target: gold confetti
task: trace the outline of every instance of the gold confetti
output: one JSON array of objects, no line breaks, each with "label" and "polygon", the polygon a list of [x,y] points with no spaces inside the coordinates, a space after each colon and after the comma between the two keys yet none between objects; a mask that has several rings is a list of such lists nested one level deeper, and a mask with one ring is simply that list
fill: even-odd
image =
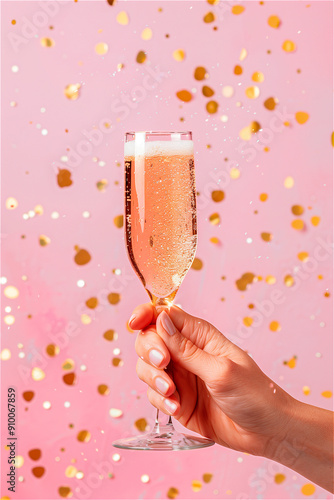
[{"label": "gold confetti", "polygon": [[71,488],[67,486],[61,486],[58,488],[58,492],[60,496],[60,497],[65,498],[71,498],[73,495]]},{"label": "gold confetti", "polygon": [[283,43],[282,48],[284,51],[290,53],[290,52],[294,52],[296,50],[296,46],[294,42],[290,40],[285,40]]},{"label": "gold confetti", "polygon": [[176,61],[180,62],[184,60],[185,58],[185,53],[182,49],[178,49],[173,52],[173,57]]},{"label": "gold confetti", "polygon": [[116,332],[115,331],[110,329],[111,330],[107,330],[103,335],[104,338],[109,341],[117,340],[118,337]]},{"label": "gold confetti", "polygon": [[219,244],[220,242],[219,238],[215,237],[211,237],[210,240],[211,243],[215,244]]},{"label": "gold confetti", "polygon": [[96,297],[92,297],[85,302],[87,303],[85,303],[88,308],[93,309],[97,307],[98,305],[98,299]]},{"label": "gold confetti", "polygon": [[139,51],[136,57],[136,62],[140,64],[141,64],[145,62],[147,58],[146,53],[143,51]]},{"label": "gold confetti", "polygon": [[297,254],[298,259],[302,261],[302,262],[306,262],[308,260],[309,256],[308,252],[302,251]]},{"label": "gold confetti", "polygon": [[331,137],[331,143],[334,148],[334,132],[332,132]]},{"label": "gold confetti", "polygon": [[268,194],[264,193],[261,193],[259,197],[260,201],[265,202],[268,198]]},{"label": "gold confetti", "polygon": [[266,242],[270,242],[273,238],[273,235],[270,233],[266,232],[262,232],[261,234],[261,238]]},{"label": "gold confetti", "polygon": [[51,357],[53,357],[59,354],[60,350],[60,349],[57,345],[53,344],[49,344],[46,348],[46,350],[47,354]]},{"label": "gold confetti", "polygon": [[23,456],[19,455],[18,454],[15,458],[15,466],[16,468],[20,468],[22,467],[24,463],[24,459]]},{"label": "gold confetti", "polygon": [[268,18],[268,25],[273,28],[277,29],[280,25],[281,23],[280,19],[277,15],[273,15]]},{"label": "gold confetti", "polygon": [[238,179],[240,176],[240,171],[239,169],[235,167],[231,167],[230,172],[230,177],[233,179]]},{"label": "gold confetti", "polygon": [[294,282],[294,280],[293,276],[289,275],[286,275],[284,278],[284,282],[287,287],[289,287],[293,286]]},{"label": "gold confetti", "polygon": [[29,402],[33,399],[35,394],[34,393],[33,391],[25,391],[22,395],[24,400],[28,402]]},{"label": "gold confetti", "polygon": [[78,99],[80,95],[80,91],[81,85],[77,83],[78,84],[70,84],[65,87],[64,92],[65,96],[70,100],[76,100]]},{"label": "gold confetti", "polygon": [[6,315],[4,318],[4,320],[5,324],[9,325],[9,326],[14,324],[15,320],[15,317],[12,315]]},{"label": "gold confetti", "polygon": [[65,169],[59,169],[57,176],[57,182],[60,188],[71,186],[73,182],[71,178],[71,173],[69,170]]},{"label": "gold confetti", "polygon": [[276,473],[278,474],[275,474],[274,480],[276,484],[281,484],[286,478],[286,476],[285,475],[281,473]]},{"label": "gold confetti", "polygon": [[35,461],[39,460],[41,457],[41,450],[37,448],[29,450],[28,454],[31,459]]},{"label": "gold confetti", "polygon": [[47,246],[49,243],[50,245],[51,239],[45,235],[40,235],[39,238],[39,244],[42,246]]},{"label": "gold confetti", "polygon": [[295,116],[296,120],[299,124],[303,124],[307,122],[309,118],[309,114],[307,112],[299,111],[300,112],[296,112]]},{"label": "gold confetti", "polygon": [[180,90],[182,91],[178,91],[176,94],[179,99],[184,102],[189,102],[191,101],[193,96],[192,95],[188,90]]},{"label": "gold confetti", "polygon": [[275,108],[278,103],[278,99],[273,97],[270,97],[264,101],[264,104],[265,108],[271,111],[275,110]]},{"label": "gold confetti", "polygon": [[148,483],[150,481],[150,477],[146,474],[143,474],[141,477],[141,482],[146,483]]},{"label": "gold confetti", "polygon": [[99,394],[104,395],[105,395],[105,396],[109,394],[110,390],[108,386],[104,384],[101,384],[98,386],[98,390]]},{"label": "gold confetti", "polygon": [[222,90],[222,95],[227,98],[229,98],[233,96],[234,92],[234,90],[232,86],[224,86]]},{"label": "gold confetti", "polygon": [[12,299],[16,299],[19,295],[19,291],[15,286],[9,285],[4,290],[4,294],[6,298]]},{"label": "gold confetti", "polygon": [[254,121],[255,122],[251,122],[250,125],[242,129],[239,133],[240,138],[241,138],[244,140],[248,141],[251,139],[251,135],[256,133],[261,129],[261,125],[258,122]]},{"label": "gold confetti", "polygon": [[213,96],[215,92],[214,91],[211,87],[207,86],[203,86],[202,88],[202,92],[205,97],[209,97]]},{"label": "gold confetti", "polygon": [[2,350],[0,355],[0,359],[3,361],[9,360],[11,357],[11,353],[9,349],[6,348]]},{"label": "gold confetti", "polygon": [[243,319],[243,323],[246,327],[250,327],[252,325],[253,321],[254,320],[250,317],[244,317]]},{"label": "gold confetti", "polygon": [[75,365],[74,361],[71,359],[66,359],[62,364],[62,369],[65,370],[73,370]]},{"label": "gold confetti", "polygon": [[63,376],[63,380],[66,385],[75,385],[76,381],[76,376],[74,372],[70,372],[72,373],[68,373]]},{"label": "gold confetti", "polygon": [[112,359],[112,365],[116,367],[120,366],[120,368],[124,364],[122,359],[116,357]]},{"label": "gold confetti", "polygon": [[42,215],[44,211],[42,206],[40,205],[36,205],[34,209],[35,214],[38,215]]},{"label": "gold confetti", "polygon": [[147,27],[147,28],[144,29],[141,34],[141,38],[146,41],[151,39],[153,34],[152,31],[152,29]]},{"label": "gold confetti", "polygon": [[108,181],[106,179],[102,179],[102,180],[97,182],[96,185],[96,186],[98,190],[103,192],[104,190],[105,192],[107,185],[108,187]]},{"label": "gold confetti", "polygon": [[32,470],[32,474],[37,478],[39,478],[43,476],[45,472],[45,468],[40,466],[41,467],[34,467]]},{"label": "gold confetti", "polygon": [[201,81],[205,79],[209,76],[206,69],[203,67],[199,66],[198,68],[197,66],[194,72],[194,78],[199,81]]},{"label": "gold confetti", "polygon": [[247,51],[244,47],[242,50],[241,48],[241,54],[240,52],[239,60],[242,61],[247,57]]},{"label": "gold confetti", "polygon": [[310,389],[311,388],[307,386],[303,386],[303,391],[304,395],[309,395],[311,391]]},{"label": "gold confetti", "polygon": [[297,230],[303,230],[304,228],[304,224],[303,220],[299,219],[296,219],[291,222],[292,229],[293,228]]},{"label": "gold confetti", "polygon": [[178,489],[174,487],[170,487],[167,493],[167,497],[170,499],[176,499],[179,494],[179,490]]},{"label": "gold confetti", "polygon": [[202,489],[202,485],[201,481],[197,480],[193,480],[192,483],[192,490],[195,492],[197,492],[201,490]]},{"label": "gold confetti", "polygon": [[203,263],[201,259],[196,257],[195,257],[193,262],[191,266],[192,269],[197,270],[201,270],[203,267]]},{"label": "gold confetti", "polygon": [[115,226],[118,228],[122,228],[124,223],[124,219],[123,215],[119,215],[115,217],[113,221]]},{"label": "gold confetti", "polygon": [[276,278],[274,276],[270,275],[269,275],[267,276],[266,276],[265,280],[267,284],[272,285],[276,283]]},{"label": "gold confetti", "polygon": [[224,191],[220,190],[214,190],[211,194],[212,200],[215,202],[220,202],[225,199],[225,195]]},{"label": "gold confetti", "polygon": [[215,213],[210,216],[209,215],[209,220],[212,225],[216,225],[220,223],[220,215],[217,213]]},{"label": "gold confetti", "polygon": [[316,490],[316,488],[313,484],[309,483],[307,483],[303,485],[301,489],[301,493],[305,495],[306,496],[310,496],[314,494]]},{"label": "gold confetti", "polygon": [[109,411],[110,416],[113,418],[120,418],[123,414],[122,410],[113,408],[112,407]]},{"label": "gold confetti", "polygon": [[236,279],[236,285],[239,291],[244,291],[246,290],[248,285],[252,284],[254,282],[255,276],[253,273],[247,272],[248,273],[244,273],[237,281]]},{"label": "gold confetti", "polygon": [[120,302],[121,297],[119,293],[113,293],[113,292],[109,294],[108,297],[107,297],[110,304],[115,305]]},{"label": "gold confetti", "polygon": [[91,317],[87,314],[85,314],[85,313],[81,315],[81,322],[84,324],[90,324],[92,321]]},{"label": "gold confetti", "polygon": [[277,321],[272,321],[269,325],[269,329],[274,332],[280,331],[281,330],[281,326],[279,322]]},{"label": "gold confetti", "polygon": [[146,431],[148,427],[148,423],[146,419],[144,418],[138,418],[134,423],[135,427],[141,432],[145,432]]},{"label": "gold confetti", "polygon": [[42,380],[45,378],[45,374],[43,370],[42,369],[38,367],[34,367],[32,370],[31,375],[33,380],[37,381],[41,381]]},{"label": "gold confetti", "polygon": [[107,43],[103,42],[99,42],[99,43],[95,45],[95,50],[96,54],[101,55],[105,55],[108,51],[109,48]]},{"label": "gold confetti", "polygon": [[208,113],[213,114],[217,112],[218,110],[219,105],[216,101],[210,100],[206,105],[206,109]]},{"label": "gold confetti", "polygon": [[236,65],[234,68],[234,74],[239,75],[241,75],[243,71],[242,67],[240,65]]},{"label": "gold confetti", "polygon": [[318,226],[320,222],[321,218],[318,216],[315,216],[311,217],[311,222],[313,226]]},{"label": "gold confetti", "polygon": [[123,25],[127,25],[129,22],[128,14],[124,11],[122,11],[118,13],[116,19],[119,24]]},{"label": "gold confetti", "polygon": [[6,199],[6,209],[12,210],[16,208],[17,208],[18,204],[17,200],[15,198],[11,197],[10,197]]},{"label": "gold confetti", "polygon": [[55,42],[52,38],[44,37],[40,39],[41,46],[46,47],[51,47],[55,46]]},{"label": "gold confetti", "polygon": [[210,483],[212,479],[213,475],[214,474],[208,473],[204,473],[203,476],[203,481],[206,483]]},{"label": "gold confetti", "polygon": [[89,442],[91,438],[91,434],[90,433],[88,430],[81,430],[77,435],[77,440],[80,442]]},{"label": "gold confetti", "polygon": [[264,74],[261,72],[257,72],[259,71],[255,72],[254,72],[252,76],[252,80],[256,82],[259,82],[260,83],[264,81]]},{"label": "gold confetti", "polygon": [[75,477],[77,473],[77,468],[75,466],[71,465],[70,465],[66,468],[65,472],[65,476],[71,478]]},{"label": "gold confetti", "polygon": [[248,87],[245,91],[246,96],[251,99],[255,99],[256,98],[260,95],[260,91],[258,87],[256,86],[250,86],[252,87]]},{"label": "gold confetti", "polygon": [[204,16],[203,21],[206,23],[210,23],[215,21],[215,16],[213,12],[209,12]]},{"label": "gold confetti", "polygon": [[244,6],[239,5],[235,5],[233,6],[232,7],[232,14],[237,15],[239,15],[244,12],[245,8]]},{"label": "gold confetti", "polygon": [[282,363],[292,369],[296,367],[297,357],[298,356],[293,356],[289,361],[285,361]]},{"label": "gold confetti", "polygon": [[331,398],[332,396],[332,391],[327,390],[329,391],[324,391],[320,394],[324,397],[327,398]]},{"label": "gold confetti", "polygon": [[300,205],[293,205],[291,208],[292,213],[297,216],[302,215],[304,212],[304,208]]},{"label": "gold confetti", "polygon": [[293,187],[294,185],[294,179],[290,176],[289,176],[285,178],[284,183],[284,187],[289,189]]}]

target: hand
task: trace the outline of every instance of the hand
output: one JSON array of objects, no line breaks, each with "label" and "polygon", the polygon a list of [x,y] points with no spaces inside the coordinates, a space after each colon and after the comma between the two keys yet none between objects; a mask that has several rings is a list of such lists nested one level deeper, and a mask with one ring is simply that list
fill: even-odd
[{"label": "hand", "polygon": [[[139,357],[137,364],[137,373],[140,379],[148,385],[148,399],[154,406],[165,413],[173,415],[183,426],[226,447],[256,455],[265,456],[273,437],[279,442],[285,438],[286,430],[294,412],[294,405],[296,401],[267,377],[247,353],[232,343],[207,321],[191,316],[174,305],[168,312],[162,311],[158,317],[155,309],[150,303],[137,307],[129,322],[132,329],[140,330],[136,340],[136,351]],[[168,373],[163,369],[169,364]]]}]

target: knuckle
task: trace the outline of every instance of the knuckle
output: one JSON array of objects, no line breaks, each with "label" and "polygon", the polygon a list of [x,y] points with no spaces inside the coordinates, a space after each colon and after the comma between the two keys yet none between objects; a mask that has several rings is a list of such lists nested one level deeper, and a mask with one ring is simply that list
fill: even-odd
[{"label": "knuckle", "polygon": [[184,359],[189,359],[193,358],[198,350],[197,346],[196,346],[188,339],[184,337],[183,337],[180,342],[178,347],[181,355]]}]

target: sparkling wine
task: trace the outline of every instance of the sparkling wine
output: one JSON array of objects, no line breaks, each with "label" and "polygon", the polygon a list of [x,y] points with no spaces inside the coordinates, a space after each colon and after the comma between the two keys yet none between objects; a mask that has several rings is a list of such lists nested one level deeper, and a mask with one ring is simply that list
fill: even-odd
[{"label": "sparkling wine", "polygon": [[126,227],[126,244],[131,263],[142,282],[154,304],[171,304],[195,256],[197,241],[197,228],[195,182],[193,150],[192,140],[139,142],[136,140],[126,143],[125,148]]}]

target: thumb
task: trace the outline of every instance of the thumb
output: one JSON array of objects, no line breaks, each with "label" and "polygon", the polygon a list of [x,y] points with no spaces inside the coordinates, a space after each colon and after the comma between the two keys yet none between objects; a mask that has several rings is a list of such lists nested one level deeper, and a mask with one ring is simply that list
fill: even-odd
[{"label": "thumb", "polygon": [[159,314],[156,323],[157,332],[165,343],[170,353],[172,360],[178,363],[183,368],[198,376],[203,380],[214,378],[218,367],[218,360],[212,355],[198,347],[191,339],[186,337],[177,329],[170,316],[165,310]]}]

